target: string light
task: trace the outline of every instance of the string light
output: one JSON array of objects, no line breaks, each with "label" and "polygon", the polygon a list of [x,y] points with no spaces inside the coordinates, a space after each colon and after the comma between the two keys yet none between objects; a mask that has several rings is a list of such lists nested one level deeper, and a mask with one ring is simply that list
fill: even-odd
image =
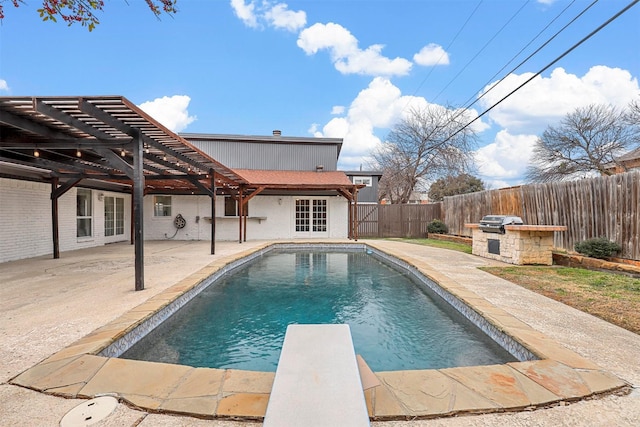
[{"label": "string light", "polygon": [[126,152],[123,148],[121,151],[121,156],[124,157],[126,156]]},{"label": "string light", "polygon": [[33,153],[35,157],[39,157],[40,155],[40,153],[38,149],[37,148],[33,151],[35,152]]},{"label": "string light", "polygon": [[78,149],[77,148],[76,155],[79,159],[82,155],[81,151]]},{"label": "string light", "polygon": [[163,157],[163,160],[166,161],[167,161],[167,158],[166,153]]}]

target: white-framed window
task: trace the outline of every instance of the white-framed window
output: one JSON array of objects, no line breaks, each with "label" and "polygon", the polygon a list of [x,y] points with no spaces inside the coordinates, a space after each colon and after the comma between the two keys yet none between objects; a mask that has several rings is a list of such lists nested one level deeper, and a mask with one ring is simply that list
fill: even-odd
[{"label": "white-framed window", "polygon": [[87,189],[77,188],[77,237],[81,238],[92,237],[92,191]]},{"label": "white-framed window", "polygon": [[171,206],[172,200],[171,196],[154,196],[154,217],[171,217]]},{"label": "white-framed window", "polygon": [[352,178],[352,182],[357,185],[362,184],[366,185],[367,187],[371,187],[372,185],[372,177],[368,176],[355,176]]}]

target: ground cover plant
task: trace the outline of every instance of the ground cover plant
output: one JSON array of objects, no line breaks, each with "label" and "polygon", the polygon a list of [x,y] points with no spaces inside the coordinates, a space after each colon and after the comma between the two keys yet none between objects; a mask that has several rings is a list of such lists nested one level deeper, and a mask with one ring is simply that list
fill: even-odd
[{"label": "ground cover plant", "polygon": [[[620,274],[559,266],[509,266],[507,267],[484,267],[480,269],[518,285],[595,316],[640,335],[640,279]],[[471,247],[467,245],[430,239],[392,239],[418,244],[471,253]]]}]

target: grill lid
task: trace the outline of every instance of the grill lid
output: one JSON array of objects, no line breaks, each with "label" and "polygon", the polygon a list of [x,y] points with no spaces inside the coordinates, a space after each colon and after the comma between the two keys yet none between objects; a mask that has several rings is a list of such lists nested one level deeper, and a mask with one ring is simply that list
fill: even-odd
[{"label": "grill lid", "polygon": [[520,217],[511,215],[486,215],[480,220],[479,227],[483,232],[505,233],[504,226],[514,224],[520,225],[524,223]]}]

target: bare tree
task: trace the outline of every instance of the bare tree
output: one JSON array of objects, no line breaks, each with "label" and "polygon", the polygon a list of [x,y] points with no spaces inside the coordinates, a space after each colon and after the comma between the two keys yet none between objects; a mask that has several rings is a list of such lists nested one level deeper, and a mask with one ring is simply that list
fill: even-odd
[{"label": "bare tree", "polygon": [[615,156],[622,154],[640,144],[640,127],[637,122],[633,124],[628,119],[628,112],[609,105],[591,105],[578,109],[564,117],[558,126],[549,126],[538,139],[535,144],[531,161],[526,174],[528,182],[546,182],[575,179],[595,174],[610,175],[615,164]]},{"label": "bare tree", "polygon": [[467,171],[472,163],[471,151],[475,147],[476,136],[471,127],[464,127],[470,121],[467,115],[458,110],[432,105],[420,109],[416,108],[411,109],[406,117],[395,125],[384,143],[371,155],[377,167],[384,172],[380,184],[380,198],[387,198],[393,203],[405,203],[409,201],[412,192],[423,182],[434,179],[439,176],[454,175]]},{"label": "bare tree", "polygon": [[440,178],[431,184],[428,195],[432,201],[442,201],[444,197],[481,191],[485,189],[484,184],[480,179],[469,174],[464,173],[456,176],[448,176]]}]

